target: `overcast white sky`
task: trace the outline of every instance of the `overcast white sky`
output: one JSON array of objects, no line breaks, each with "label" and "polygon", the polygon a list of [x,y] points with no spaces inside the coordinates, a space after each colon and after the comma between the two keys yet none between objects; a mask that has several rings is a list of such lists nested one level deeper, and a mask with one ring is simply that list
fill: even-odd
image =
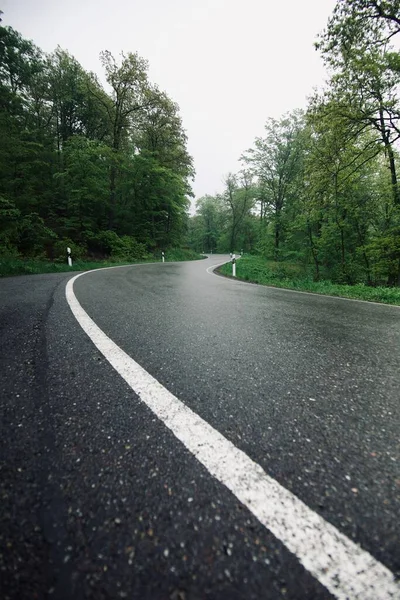
[{"label": "overcast white sky", "polygon": [[321,59],[313,46],[316,36],[325,26],[336,0],[68,0],[2,0],[0,6],[4,12],[2,25],[10,25],[32,40],[45,51],[51,51],[58,45],[72,53],[86,69],[102,74],[98,57],[101,50],[106,49],[117,55],[120,51],[136,51],[150,62],[149,78],[179,104],[197,174],[194,186],[196,196],[221,191],[223,176],[238,169],[238,158],[252,143],[255,137],[263,134],[263,125],[268,117],[278,117],[288,110],[305,107],[307,95],[324,81],[325,75]]}]

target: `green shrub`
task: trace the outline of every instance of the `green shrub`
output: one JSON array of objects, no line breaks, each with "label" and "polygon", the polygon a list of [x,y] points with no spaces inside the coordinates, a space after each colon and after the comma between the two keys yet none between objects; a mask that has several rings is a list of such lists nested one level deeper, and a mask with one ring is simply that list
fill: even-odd
[{"label": "green shrub", "polygon": [[150,256],[146,249],[145,244],[137,242],[133,237],[129,236],[124,236],[120,238],[123,244],[122,253],[118,256],[132,260],[144,260],[149,258]]},{"label": "green shrub", "polygon": [[110,257],[113,254],[118,255],[123,246],[120,238],[114,231],[106,230],[107,231],[102,231],[96,234],[90,233],[87,234],[87,238],[88,252],[92,254]]},{"label": "green shrub", "polygon": [[147,251],[145,245],[136,241],[132,236],[124,236],[120,237],[113,231],[108,230],[100,232],[97,234],[88,234],[88,247],[89,253],[106,257],[112,257],[113,259],[136,260],[144,260],[150,257]]},{"label": "green shrub", "polygon": [[[188,248],[170,248],[165,251],[165,259],[167,262],[178,261],[196,260],[204,258],[202,255]],[[161,256],[161,251],[154,256],[159,260]]]},{"label": "green shrub", "polygon": [[19,232],[18,249],[24,257],[44,257],[46,245],[52,244],[57,238],[57,234],[45,226],[43,219],[36,213],[31,213],[23,217],[18,227]]},{"label": "green shrub", "polygon": [[[400,305],[400,288],[391,287],[372,287],[359,283],[354,285],[342,284],[329,280],[313,281],[312,277],[306,274],[301,275],[301,269],[298,265],[275,263],[256,256],[247,256],[238,260],[236,272],[238,278],[249,282],[272,286],[340,297]],[[232,276],[232,265],[228,263],[218,269],[223,275]]]},{"label": "green shrub", "polygon": [[56,241],[53,246],[53,256],[58,262],[67,261],[67,247],[71,248],[71,256],[73,261],[81,259],[86,255],[86,248],[83,246],[76,243],[72,240],[68,238],[64,238]]}]

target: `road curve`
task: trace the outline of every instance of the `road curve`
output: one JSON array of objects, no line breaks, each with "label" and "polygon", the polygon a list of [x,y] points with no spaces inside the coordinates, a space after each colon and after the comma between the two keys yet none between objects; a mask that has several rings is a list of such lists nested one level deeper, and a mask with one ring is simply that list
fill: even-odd
[{"label": "road curve", "polygon": [[[2,597],[16,598],[51,595],[58,598],[331,598],[330,594],[227,488],[215,479],[133,393],[78,326],[64,298],[64,275],[11,278],[0,283],[2,344],[2,496],[5,507],[2,516]],[[395,308],[246,285],[210,274],[206,269],[227,257],[211,257],[205,261],[140,266],[94,272],[82,276],[73,284],[77,300],[103,332],[188,407],[262,468],[272,478],[392,572],[399,575],[399,407],[400,312]]]}]

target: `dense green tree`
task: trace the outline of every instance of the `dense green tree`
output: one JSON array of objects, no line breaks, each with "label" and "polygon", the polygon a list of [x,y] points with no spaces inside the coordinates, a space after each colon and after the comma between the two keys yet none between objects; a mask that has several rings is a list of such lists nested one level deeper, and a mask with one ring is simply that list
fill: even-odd
[{"label": "dense green tree", "polygon": [[[398,176],[400,125],[400,102],[398,85],[400,70],[399,52],[390,43],[399,32],[399,1],[338,0],[335,10],[317,45],[330,71],[330,81],[323,92],[311,98],[306,115],[296,111],[281,118],[267,121],[266,132],[242,158],[254,179],[251,192],[256,208],[246,212],[239,231],[253,242],[247,245],[271,259],[300,262],[306,273],[312,273],[315,279],[328,278],[337,282],[400,285],[400,202]],[[232,211],[226,210],[220,228],[219,246],[227,250],[227,232],[232,232]],[[244,192],[247,186],[237,184],[238,176],[231,175],[226,182],[225,201]],[[193,220],[192,234],[199,240],[205,229],[199,212]],[[251,227],[246,231],[245,222]]]},{"label": "dense green tree", "polygon": [[337,113],[334,105],[313,102],[307,115],[310,134],[304,159],[304,178],[308,185],[301,194],[304,199],[303,209],[307,214],[307,227],[308,237],[316,269],[316,277],[319,278],[319,260],[331,268],[334,263],[340,266],[340,277],[348,282],[352,281],[355,259],[355,250],[358,243],[364,246],[368,228],[363,217],[368,215],[366,211],[367,189],[365,185],[366,176],[373,160],[380,154],[381,150],[375,136],[367,133],[354,122],[350,122]]},{"label": "dense green tree", "polygon": [[95,75],[86,72],[75,58],[59,47],[48,56],[10,27],[0,27],[0,194],[2,198],[0,243],[3,251],[58,256],[62,247],[68,245],[74,248],[75,255],[88,251],[97,255],[110,252],[132,257],[143,253],[144,246],[150,249],[182,244],[187,230],[187,211],[191,194],[190,181],[194,174],[192,159],[187,151],[187,141],[177,105],[148,80],[147,62],[135,53],[122,54],[119,62],[106,50],[101,56],[109,91],[104,90]]},{"label": "dense green tree", "polygon": [[221,197],[227,209],[228,215],[228,226],[229,236],[228,247],[230,252],[234,252],[237,248],[239,241],[239,237],[246,219],[254,205],[255,201],[254,194],[254,189],[252,177],[249,171],[243,171],[238,175],[230,174],[226,177],[225,184],[225,189]]},{"label": "dense green tree", "polygon": [[285,206],[293,191],[293,185],[297,177],[300,157],[299,134],[302,127],[302,115],[299,111],[289,115],[285,115],[281,120],[269,119],[265,125],[266,137],[256,138],[254,146],[247,151],[242,158],[258,181],[258,196],[261,206],[261,218],[265,220],[267,215],[274,220],[274,252],[277,260],[280,256],[281,244],[283,240],[285,227],[284,220],[284,214]]},{"label": "dense green tree", "polygon": [[169,99],[167,95],[156,89],[148,93],[148,103],[144,110],[139,112],[133,128],[133,139],[136,147],[151,153],[156,160],[164,167],[171,169],[185,179],[194,177],[193,161],[187,150],[187,137],[183,128],[178,105]]},{"label": "dense green tree", "polygon": [[[336,113],[341,115],[350,124],[355,124],[361,133],[369,133],[383,149],[390,174],[392,203],[394,210],[388,209],[392,216],[391,235],[398,236],[400,215],[400,190],[398,178],[398,166],[397,143],[400,138],[400,98],[398,92],[398,84],[400,72],[400,52],[389,42],[400,33],[399,1],[386,2],[382,0],[338,0],[336,7],[326,29],[321,36],[317,45],[332,73],[331,82],[326,94]],[[389,282],[400,284],[400,252],[396,260],[392,261],[388,278]],[[393,239],[390,245],[395,255],[400,245],[399,239]]]},{"label": "dense green tree", "polygon": [[74,135],[65,143],[63,153],[63,170],[58,173],[58,179],[62,179],[62,184],[67,200],[62,211],[58,210],[57,228],[60,234],[66,237],[75,237],[77,242],[81,243],[85,241],[86,232],[97,232],[107,227],[108,221],[108,195],[107,191],[108,183],[108,177],[111,161],[111,152],[109,147],[95,140],[91,140],[82,136]]},{"label": "dense green tree", "polygon": [[122,52],[120,65],[110,51],[103,51],[101,55],[101,60],[106,76],[107,82],[111,88],[111,105],[105,100],[104,105],[108,114],[111,136],[111,146],[116,156],[110,169],[109,190],[109,229],[113,228],[118,207],[117,188],[119,171],[118,167],[119,159],[117,155],[125,146],[126,150],[129,140],[129,133],[136,117],[149,103],[151,90],[147,75],[148,63],[136,53],[129,53],[126,57]]},{"label": "dense green tree", "polygon": [[223,204],[220,198],[207,195],[197,200],[196,205],[198,225],[196,232],[197,233],[196,242],[196,251],[204,251],[208,253],[216,250],[220,238],[224,231],[224,225],[226,221]]},{"label": "dense green tree", "polygon": [[400,32],[400,0],[337,0],[333,13],[328,22],[328,26],[320,36],[316,45],[323,53],[328,61],[333,65],[341,64],[354,52],[355,48],[364,48],[368,46],[383,46],[396,35]]}]

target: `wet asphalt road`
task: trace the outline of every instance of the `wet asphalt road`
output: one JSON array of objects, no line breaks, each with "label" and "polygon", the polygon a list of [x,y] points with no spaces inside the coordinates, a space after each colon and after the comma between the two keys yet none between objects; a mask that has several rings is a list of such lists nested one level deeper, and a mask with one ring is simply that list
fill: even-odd
[{"label": "wet asphalt road", "polygon": [[[112,599],[119,598],[179,600],[277,598],[315,599],[332,597],[226,488],[217,482],[152,414],[104,359],[77,324],[65,300],[65,284],[70,275],[56,274],[0,280],[1,369],[0,374],[1,417],[0,526],[0,598]],[[162,384],[315,511],[400,576],[399,526],[400,488],[400,312],[398,308],[328,298],[242,284],[206,272],[206,268],[221,261],[214,257],[196,262],[137,266],[89,273],[75,282],[75,295],[97,325]]]}]

